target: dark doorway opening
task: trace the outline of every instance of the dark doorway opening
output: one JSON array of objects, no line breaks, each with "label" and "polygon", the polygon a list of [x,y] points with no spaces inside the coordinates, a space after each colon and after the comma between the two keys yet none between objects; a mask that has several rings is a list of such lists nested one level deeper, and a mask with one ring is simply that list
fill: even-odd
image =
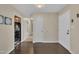
[{"label": "dark doorway opening", "polygon": [[21,42],[21,18],[17,16],[15,16],[14,19],[14,29],[15,35],[14,33],[15,37],[15,41],[14,39],[15,43],[15,47],[16,46]]}]

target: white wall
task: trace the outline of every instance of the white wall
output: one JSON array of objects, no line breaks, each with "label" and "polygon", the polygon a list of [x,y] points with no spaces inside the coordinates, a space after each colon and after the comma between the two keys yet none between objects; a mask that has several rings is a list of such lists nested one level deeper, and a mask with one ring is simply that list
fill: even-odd
[{"label": "white wall", "polygon": [[[44,39],[40,41],[43,42],[57,42],[58,40],[58,14],[56,13],[38,13],[33,15],[32,16],[32,17],[34,21],[35,17],[40,16],[42,16],[44,20]],[[39,42],[38,39],[37,41]]]},{"label": "white wall", "polygon": [[[66,49],[70,50],[70,19],[71,20],[70,16],[71,14],[69,10],[67,11],[61,15],[59,15],[59,43],[65,47]],[[67,34],[68,32],[69,34]]]},{"label": "white wall", "polygon": [[71,10],[72,12],[71,17],[74,21],[75,22],[71,23],[71,49],[73,53],[78,53],[79,55],[79,18],[77,18],[77,14],[79,14],[79,4],[75,4],[77,5],[71,5]]},{"label": "white wall", "polygon": [[0,24],[0,53],[7,53],[11,52],[14,48],[14,22],[13,24],[14,20],[14,15],[16,15],[21,16],[16,9],[15,10],[12,6],[8,5],[0,5],[0,15],[7,16],[7,17],[11,17],[12,19],[12,25],[6,25]]},{"label": "white wall", "polygon": [[70,23],[70,52],[73,53],[79,53],[79,45],[78,47],[79,43],[79,32],[78,34],[79,30],[79,18],[77,18],[77,14],[79,14],[79,4],[74,4],[72,5],[72,4],[67,6],[62,10],[61,10],[60,14],[59,12],[60,15],[68,11],[69,9],[71,11],[70,18],[70,22],[73,18],[74,22],[72,23]]}]

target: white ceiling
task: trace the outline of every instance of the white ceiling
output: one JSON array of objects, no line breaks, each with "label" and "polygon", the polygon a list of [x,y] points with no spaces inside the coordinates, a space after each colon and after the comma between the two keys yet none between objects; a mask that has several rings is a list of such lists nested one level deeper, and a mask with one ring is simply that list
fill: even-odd
[{"label": "white ceiling", "polygon": [[24,17],[30,17],[33,13],[46,12],[58,12],[67,5],[63,4],[46,4],[45,7],[41,8],[37,8],[34,4],[13,4],[15,5],[11,5],[13,6],[20,12],[22,13]]}]

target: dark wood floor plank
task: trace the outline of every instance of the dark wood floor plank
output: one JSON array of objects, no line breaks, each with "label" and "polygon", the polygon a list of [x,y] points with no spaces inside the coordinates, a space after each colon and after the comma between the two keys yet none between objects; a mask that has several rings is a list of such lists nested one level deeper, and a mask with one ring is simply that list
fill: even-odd
[{"label": "dark wood floor plank", "polygon": [[70,54],[68,50],[67,50],[58,43],[36,43],[32,46],[34,46],[34,53],[37,54]]},{"label": "dark wood floor plank", "polygon": [[19,44],[19,45],[15,47],[15,49],[9,54],[34,54],[32,53],[37,54],[70,54],[69,51],[62,46],[58,43],[35,43],[33,44],[32,42],[28,42],[26,41]]},{"label": "dark wood floor plank", "polygon": [[33,52],[33,44],[30,40],[30,42],[24,41],[26,42],[23,42],[16,46],[15,49],[9,54],[32,54]]}]

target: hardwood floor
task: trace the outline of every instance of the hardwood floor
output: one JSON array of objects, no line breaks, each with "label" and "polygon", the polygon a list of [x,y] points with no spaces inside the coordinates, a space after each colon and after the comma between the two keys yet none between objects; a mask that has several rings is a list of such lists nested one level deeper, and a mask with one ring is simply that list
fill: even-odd
[{"label": "hardwood floor", "polygon": [[15,49],[9,54],[70,54],[66,49],[59,44],[57,43],[34,43],[34,44],[30,41],[28,42],[26,41],[19,44],[19,45],[15,47]]},{"label": "hardwood floor", "polygon": [[32,46],[35,46],[33,47],[34,49],[34,53],[37,54],[70,54],[68,50],[67,50],[62,46],[58,43],[36,43]]},{"label": "hardwood floor", "polygon": [[15,47],[15,49],[9,54],[32,54],[33,52],[33,45],[32,41],[25,41],[21,43]]}]

